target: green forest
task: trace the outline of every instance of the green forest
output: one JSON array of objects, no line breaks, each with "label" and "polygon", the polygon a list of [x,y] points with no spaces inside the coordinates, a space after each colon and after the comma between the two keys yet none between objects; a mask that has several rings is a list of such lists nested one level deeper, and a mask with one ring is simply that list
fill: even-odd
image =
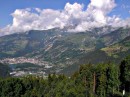
[{"label": "green forest", "polygon": [[54,73],[53,74],[49,74],[47,78],[44,78],[36,76],[29,76],[16,78],[12,77],[0,78],[0,97],[130,97],[130,56],[129,56],[122,60],[120,64],[115,64],[111,62],[106,63],[102,63],[95,65],[90,63],[83,65],[81,65],[78,71],[74,73],[71,77],[68,77],[63,74],[58,75]]}]

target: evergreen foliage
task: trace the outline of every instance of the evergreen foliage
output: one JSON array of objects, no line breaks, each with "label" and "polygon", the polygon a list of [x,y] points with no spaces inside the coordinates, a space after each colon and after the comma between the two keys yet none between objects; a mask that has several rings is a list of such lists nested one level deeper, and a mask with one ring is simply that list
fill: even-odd
[{"label": "evergreen foliage", "polygon": [[[36,76],[29,76],[18,78],[1,78],[0,81],[0,97],[121,97],[129,97],[130,95],[130,56],[129,56],[123,60],[120,65],[117,65],[110,62],[108,63],[103,63],[95,65],[88,63],[90,64],[85,65],[81,65],[79,71],[75,72],[71,77],[68,77],[62,74],[61,75],[51,74],[48,75],[48,78],[44,78]],[[124,89],[126,93],[124,96],[123,96],[122,92]]]}]

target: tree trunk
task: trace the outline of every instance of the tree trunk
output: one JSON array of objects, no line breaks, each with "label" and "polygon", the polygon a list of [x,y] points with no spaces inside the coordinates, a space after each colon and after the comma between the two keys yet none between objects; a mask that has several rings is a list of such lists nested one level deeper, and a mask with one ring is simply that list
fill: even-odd
[{"label": "tree trunk", "polygon": [[96,75],[94,71],[93,78],[93,93],[95,94],[96,82]]}]

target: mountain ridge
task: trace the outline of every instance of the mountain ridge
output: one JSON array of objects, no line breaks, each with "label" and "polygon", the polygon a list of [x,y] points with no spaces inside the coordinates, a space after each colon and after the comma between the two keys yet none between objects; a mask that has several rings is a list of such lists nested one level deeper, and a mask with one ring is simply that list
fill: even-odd
[{"label": "mountain ridge", "polygon": [[[90,62],[95,63],[107,61],[112,60],[113,57],[115,61],[116,60],[120,58],[117,58],[121,56],[121,54],[116,55],[116,54],[115,50],[113,55],[107,51],[115,44],[121,42],[126,38],[130,36],[130,28],[123,28],[115,29],[114,31],[108,30],[107,30],[106,34],[99,34],[99,31],[102,31],[103,28],[96,28],[91,31],[76,33],[63,32],[59,31],[56,27],[56,29],[46,30],[38,31],[40,30],[31,30],[27,32],[23,33],[18,33],[1,37],[0,38],[0,50],[1,50],[0,54],[0,58],[1,60],[5,58],[14,58],[23,57],[27,58],[38,59],[42,61],[48,62],[49,66],[50,64],[52,65],[53,63],[53,67],[48,69],[48,71],[55,72],[65,71],[63,69],[67,68],[72,65],[72,67],[77,65],[84,64]],[[130,48],[129,46],[127,52],[128,50],[128,53]],[[41,67],[44,68],[43,70],[44,72],[45,67]],[[121,52],[122,53],[126,54],[127,53]]]}]

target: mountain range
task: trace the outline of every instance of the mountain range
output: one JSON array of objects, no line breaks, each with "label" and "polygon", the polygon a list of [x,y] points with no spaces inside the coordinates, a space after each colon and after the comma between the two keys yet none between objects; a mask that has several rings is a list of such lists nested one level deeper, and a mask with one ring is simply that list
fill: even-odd
[{"label": "mountain range", "polygon": [[[92,64],[96,64],[102,62],[110,62],[108,61],[114,62],[118,64],[119,61],[129,54],[130,54],[130,29],[129,27],[123,28],[103,27],[99,27],[101,28],[96,28],[89,30],[91,31],[79,32],[67,32],[65,28],[61,30],[61,29],[57,28],[46,30],[32,30],[25,32],[21,32],[13,34],[0,37],[0,59],[1,63],[10,64],[8,65],[13,64],[15,68],[11,74],[15,73],[14,75],[19,72],[22,76],[23,73],[20,72],[26,71],[30,74],[36,74],[40,72],[47,74],[52,72],[70,74],[78,69],[81,64],[92,63]],[[35,61],[36,59],[36,61],[33,65],[33,63],[29,61],[25,61],[25,64],[24,61],[26,59],[31,59]],[[19,61],[20,57],[24,59],[23,62]],[[12,60],[15,60],[15,58],[18,62],[13,63]],[[46,66],[44,65],[47,64]]]}]

